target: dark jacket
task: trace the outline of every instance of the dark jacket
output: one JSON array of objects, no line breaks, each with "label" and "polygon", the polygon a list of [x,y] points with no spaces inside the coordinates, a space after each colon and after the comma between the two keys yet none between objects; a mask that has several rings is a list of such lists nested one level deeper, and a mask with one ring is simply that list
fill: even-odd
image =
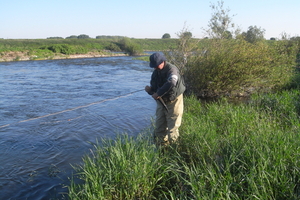
[{"label": "dark jacket", "polygon": [[151,77],[151,81],[150,82],[152,91],[148,94],[152,95],[153,93],[157,93],[159,97],[160,96],[166,101],[172,101],[176,99],[179,95],[184,93],[185,89],[184,81],[177,67],[167,62],[162,70],[154,70]]}]

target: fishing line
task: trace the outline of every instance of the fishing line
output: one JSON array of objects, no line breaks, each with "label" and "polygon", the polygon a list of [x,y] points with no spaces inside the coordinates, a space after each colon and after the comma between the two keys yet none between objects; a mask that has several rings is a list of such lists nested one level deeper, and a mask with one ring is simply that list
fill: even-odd
[{"label": "fishing line", "polygon": [[[58,120],[56,121],[46,122],[42,122],[39,124],[51,124],[63,122],[66,120],[59,120],[61,121]],[[79,116],[79,117],[69,119],[66,121],[72,121],[80,118],[83,116]]]},{"label": "fishing line", "polygon": [[94,105],[99,104],[108,101],[118,100],[117,99],[126,97],[138,92],[143,91],[143,89],[140,90],[138,90],[124,94],[110,98],[99,101],[98,101],[84,105],[72,108],[57,112],[41,116],[24,120],[17,122],[0,126],[0,128],[2,128],[15,124],[22,123],[34,120],[41,119],[47,117],[56,115],[67,112],[73,111],[81,108],[85,108]]}]

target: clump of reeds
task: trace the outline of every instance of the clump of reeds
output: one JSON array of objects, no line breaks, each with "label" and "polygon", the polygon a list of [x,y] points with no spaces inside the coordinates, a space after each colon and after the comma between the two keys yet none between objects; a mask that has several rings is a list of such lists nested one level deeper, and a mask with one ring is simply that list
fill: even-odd
[{"label": "clump of reeds", "polygon": [[194,97],[185,98],[185,110],[179,143],[165,148],[156,148],[152,143],[151,133],[141,135],[136,138],[129,137],[125,134],[114,140],[105,140],[100,145],[96,145],[91,155],[84,157],[84,164],[77,169],[78,173],[75,177],[82,179],[81,183],[73,181],[69,188],[69,198],[74,199],[300,199],[300,141],[299,104],[300,92],[296,91],[253,97],[249,103],[237,104],[233,105],[224,100],[203,105]]}]

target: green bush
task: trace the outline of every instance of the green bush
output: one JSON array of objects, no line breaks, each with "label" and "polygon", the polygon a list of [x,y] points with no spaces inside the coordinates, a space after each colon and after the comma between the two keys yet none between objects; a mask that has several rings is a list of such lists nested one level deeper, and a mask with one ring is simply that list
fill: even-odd
[{"label": "green bush", "polygon": [[263,42],[252,44],[242,40],[211,40],[202,47],[192,62],[187,63],[186,68],[186,78],[187,84],[192,91],[205,96],[224,95],[224,94],[233,95],[240,93],[251,92],[254,90],[264,89],[271,90],[280,88],[288,84],[292,77],[294,71],[297,48],[293,45],[289,45],[277,41],[273,44],[269,44]]},{"label": "green bush", "polygon": [[52,59],[54,57],[54,53],[48,49],[31,49],[33,50],[29,50],[28,55],[29,55],[31,60],[47,59]]},{"label": "green bush", "polygon": [[54,53],[59,53],[69,55],[75,53],[75,48],[73,46],[66,44],[56,44],[49,46],[40,48],[43,49],[47,49],[53,52]]},{"label": "green bush", "polygon": [[121,51],[120,47],[114,43],[110,43],[107,47],[107,50],[114,51],[116,52]]},{"label": "green bush", "polygon": [[120,40],[119,43],[120,48],[131,56],[138,55],[142,54],[143,52],[143,50],[140,45],[135,42],[134,41],[134,40],[128,38],[124,38]]},{"label": "green bush", "polygon": [[82,46],[74,46],[73,49],[74,47],[74,52],[72,53],[79,54],[85,54],[89,52],[89,49]]},{"label": "green bush", "polygon": [[142,48],[137,44],[135,43],[129,43],[126,47],[125,52],[129,54],[130,56],[141,55],[143,52]]}]

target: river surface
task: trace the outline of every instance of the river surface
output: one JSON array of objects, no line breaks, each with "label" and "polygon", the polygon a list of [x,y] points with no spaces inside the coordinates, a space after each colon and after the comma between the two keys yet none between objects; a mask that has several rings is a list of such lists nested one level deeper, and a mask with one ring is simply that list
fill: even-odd
[{"label": "river surface", "polygon": [[6,200],[41,199],[65,199],[63,194],[68,191],[65,186],[70,184],[69,179],[74,171],[72,165],[81,164],[83,156],[89,153],[96,141],[102,138],[115,138],[117,134],[125,133],[134,136],[150,125],[155,112],[155,103],[151,97],[143,91],[144,86],[150,82],[151,70],[147,62],[132,59],[132,57],[111,57],[107,58],[97,58],[75,59],[40,61],[25,61],[0,63],[0,175],[0,199]]}]

